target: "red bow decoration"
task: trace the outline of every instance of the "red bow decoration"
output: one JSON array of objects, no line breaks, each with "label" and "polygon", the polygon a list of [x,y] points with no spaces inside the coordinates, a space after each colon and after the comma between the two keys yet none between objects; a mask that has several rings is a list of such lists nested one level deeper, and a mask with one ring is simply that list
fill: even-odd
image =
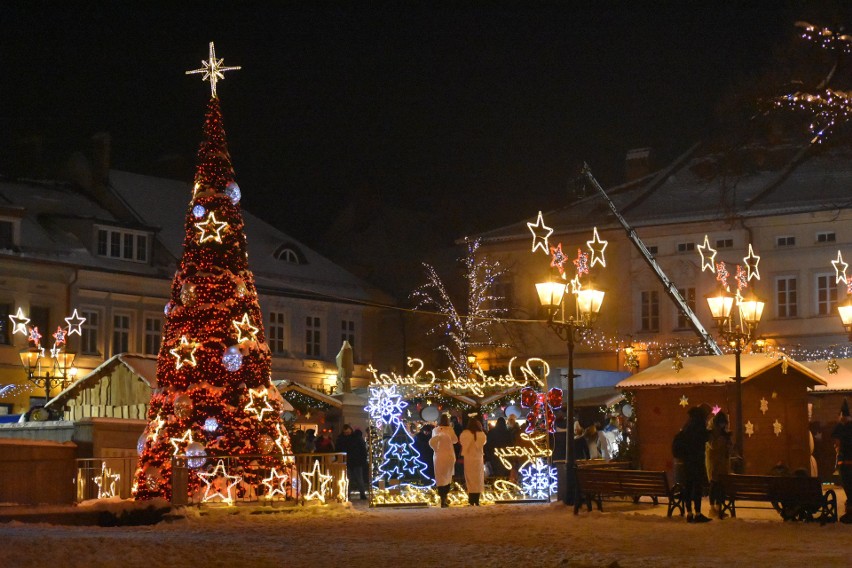
[{"label": "red bow decoration", "polygon": [[526,433],[533,433],[539,425],[551,433],[555,432],[553,410],[561,407],[563,396],[562,390],[558,388],[552,388],[546,393],[537,393],[532,387],[525,387],[521,392],[521,407],[530,409],[526,420],[527,422]]}]

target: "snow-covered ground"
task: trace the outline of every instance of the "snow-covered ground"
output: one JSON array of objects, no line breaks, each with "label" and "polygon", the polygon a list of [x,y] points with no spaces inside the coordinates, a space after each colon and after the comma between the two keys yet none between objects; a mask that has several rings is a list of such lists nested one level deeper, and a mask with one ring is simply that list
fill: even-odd
[{"label": "snow-covered ground", "polygon": [[716,520],[703,525],[688,524],[681,518],[666,519],[666,506],[604,502],[604,511],[572,515],[572,509],[556,502],[548,505],[503,505],[441,509],[369,509],[358,500],[354,506],[298,507],[276,514],[250,514],[250,509],[210,509],[207,516],[190,509],[184,518],[151,526],[110,528],[57,526],[16,522],[0,524],[0,566],[19,567],[182,567],[203,568],[219,566],[282,567],[489,567],[611,567],[806,566],[811,568],[849,565],[852,552],[852,525],[784,523],[774,511],[739,509],[737,519]]}]

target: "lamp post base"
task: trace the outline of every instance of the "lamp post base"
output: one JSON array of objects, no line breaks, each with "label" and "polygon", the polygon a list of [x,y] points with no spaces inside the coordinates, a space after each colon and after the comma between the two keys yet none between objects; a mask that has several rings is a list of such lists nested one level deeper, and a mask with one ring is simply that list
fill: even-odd
[{"label": "lamp post base", "polygon": [[576,465],[569,466],[566,461],[558,471],[559,473],[558,496],[565,504],[573,506],[579,499],[579,488],[576,475]]}]

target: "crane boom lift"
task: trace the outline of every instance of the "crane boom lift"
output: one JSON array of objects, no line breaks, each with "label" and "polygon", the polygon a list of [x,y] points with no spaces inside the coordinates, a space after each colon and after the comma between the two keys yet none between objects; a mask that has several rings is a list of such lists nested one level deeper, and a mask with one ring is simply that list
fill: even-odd
[{"label": "crane boom lift", "polygon": [[616,218],[625,230],[629,239],[639,251],[646,262],[662,283],[665,291],[669,297],[675,304],[680,312],[689,322],[691,327],[700,338],[708,350],[717,355],[721,355],[722,351],[716,341],[707,331],[682,296],[675,285],[666,275],[636,232],[618,211],[615,205],[594,177],[588,165],[585,163],[582,174],[603,198]]}]

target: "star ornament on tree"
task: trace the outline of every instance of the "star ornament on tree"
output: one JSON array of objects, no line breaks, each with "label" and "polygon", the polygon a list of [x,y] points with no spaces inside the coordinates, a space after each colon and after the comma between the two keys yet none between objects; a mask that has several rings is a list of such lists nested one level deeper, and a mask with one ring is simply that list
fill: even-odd
[{"label": "star ornament on tree", "polygon": [[324,504],[328,485],[332,479],[332,475],[324,474],[320,469],[320,460],[315,460],[312,471],[308,472],[302,472],[301,476],[307,485],[307,489],[304,493],[304,500],[318,500]]},{"label": "star ornament on tree", "polygon": [[541,248],[545,254],[548,254],[548,238],[553,233],[553,229],[544,225],[543,217],[541,211],[539,211],[536,223],[532,223],[528,222],[527,224],[533,236],[532,252],[535,253],[538,248]]},{"label": "star ornament on tree", "polygon": [[249,314],[245,312],[243,316],[240,320],[232,320],[232,324],[237,330],[237,342],[242,343],[248,341],[256,341],[256,334],[259,332],[259,328],[251,324]]},{"label": "star ornament on tree", "polygon": [[216,498],[227,504],[233,504],[233,493],[234,487],[242,481],[242,477],[238,475],[229,475],[224,465],[224,461],[220,459],[214,469],[208,473],[198,473],[198,476],[206,486],[201,502],[206,502]]},{"label": "star ornament on tree", "polygon": [[66,322],[68,330],[68,335],[72,335],[76,333],[77,335],[81,335],[81,331],[82,325],[86,320],[86,318],[80,317],[76,308],[75,308],[71,316],[67,318],[63,318]]},{"label": "star ornament on tree", "polygon": [[843,262],[841,251],[839,249],[837,259],[831,262],[836,272],[836,283],[844,282],[844,284],[848,284],[848,280],[847,278],[846,271],[848,267],[848,263]]},{"label": "star ornament on tree", "polygon": [[217,97],[216,85],[219,80],[225,80],[224,72],[236,70],[240,70],[241,66],[235,66],[229,67],[223,66],[224,59],[217,59],[215,52],[214,42],[209,42],[209,61],[202,60],[203,67],[198,69],[184,72],[186,75],[193,74],[202,74],[202,81],[209,81],[211,89],[211,97]]},{"label": "star ornament on tree", "polygon": [[19,307],[15,315],[8,315],[13,325],[12,334],[20,333],[25,336],[28,335],[27,325],[31,320],[24,315],[21,308]]},{"label": "star ornament on tree", "polygon": [[212,240],[218,243],[222,243],[221,234],[228,226],[227,222],[217,220],[214,212],[211,211],[205,221],[199,223],[195,223],[194,226],[200,230],[199,244]]},{"label": "star ornament on tree", "polygon": [[187,364],[195,367],[197,363],[195,356],[195,352],[198,347],[198,344],[189,342],[186,336],[182,336],[179,345],[168,352],[176,358],[176,369],[181,369],[183,365]]},{"label": "star ornament on tree", "polygon": [[704,242],[703,244],[696,247],[700,254],[702,262],[701,269],[702,272],[708,269],[713,273],[715,273],[715,259],[717,251],[710,246],[708,235],[705,235]]},{"label": "star ornament on tree", "polygon": [[[249,392],[250,401],[244,408],[245,412],[249,414],[253,414],[257,416],[258,421],[262,421],[263,415],[267,412],[274,412],[274,409],[268,399],[268,392],[262,388],[260,389],[250,389]],[[263,406],[256,406],[259,401]]]},{"label": "star ornament on tree", "polygon": [[[188,445],[194,443],[191,430],[186,430],[183,436],[179,438],[172,438],[170,442],[174,448],[173,457],[183,453]],[[182,450],[181,445],[185,446]]]},{"label": "star ornament on tree", "polygon": [[749,251],[747,256],[743,258],[747,268],[748,278],[749,282],[753,277],[760,281],[760,276],[758,266],[760,260],[760,256],[755,255],[751,243],[749,245]]},{"label": "star ornament on tree", "polygon": [[585,241],[591,253],[590,267],[594,267],[597,262],[603,267],[606,267],[606,263],[604,253],[605,250],[608,245],[608,241],[602,240],[600,239],[597,227],[593,227],[593,239],[589,241]]},{"label": "star ornament on tree", "polygon": [[562,243],[558,243],[556,247],[550,247],[551,257],[552,258],[550,266],[558,269],[561,275],[564,273],[564,265],[568,260],[567,256],[563,254],[562,247]]}]

